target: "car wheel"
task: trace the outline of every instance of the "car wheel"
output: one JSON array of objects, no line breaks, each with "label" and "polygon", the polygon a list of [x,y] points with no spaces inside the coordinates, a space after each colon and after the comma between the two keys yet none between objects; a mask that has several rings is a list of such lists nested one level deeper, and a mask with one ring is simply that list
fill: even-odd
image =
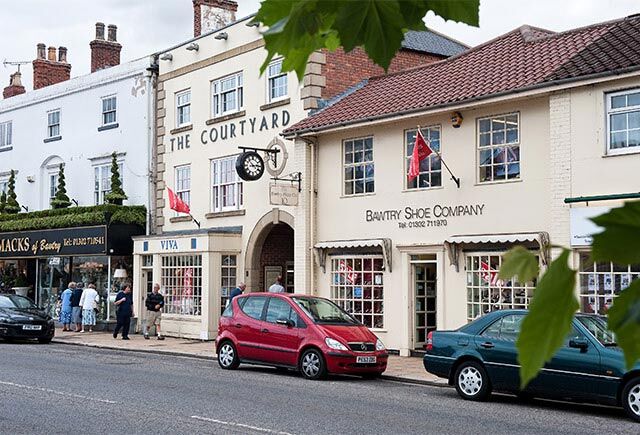
[{"label": "car wheel", "polygon": [[628,416],[634,420],[640,423],[640,377],[636,378],[632,379],[625,385],[622,395],[623,406]]},{"label": "car wheel", "polygon": [[326,366],[323,356],[317,349],[308,349],[301,355],[299,366],[300,371],[305,378],[312,380],[317,380],[325,378],[327,373]]},{"label": "car wheel", "polygon": [[49,344],[52,340],[52,338],[39,338],[38,341],[41,344]]},{"label": "car wheel", "polygon": [[487,399],[491,391],[491,388],[488,376],[484,368],[480,363],[473,361],[464,361],[458,368],[455,375],[455,387],[459,395],[466,400],[482,401]]},{"label": "car wheel", "polygon": [[235,369],[239,366],[240,362],[238,357],[237,352],[235,347],[231,341],[223,341],[218,350],[218,360],[219,366],[223,369],[228,370]]}]

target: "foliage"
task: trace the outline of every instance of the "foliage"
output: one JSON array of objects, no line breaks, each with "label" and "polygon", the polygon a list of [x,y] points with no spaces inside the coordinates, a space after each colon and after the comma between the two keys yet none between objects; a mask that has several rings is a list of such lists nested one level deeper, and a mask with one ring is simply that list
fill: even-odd
[{"label": "foliage", "polygon": [[128,198],[124,192],[122,188],[122,184],[120,178],[119,169],[117,161],[117,157],[116,152],[112,152],[111,179],[111,191],[105,195],[105,200],[110,204],[114,204],[121,205],[123,201]]},{"label": "foliage", "polygon": [[504,279],[509,279],[515,276],[517,276],[521,282],[526,282],[531,281],[539,275],[539,264],[536,258],[525,248],[521,246],[517,246],[505,254],[502,265],[499,272],[499,278]]},{"label": "foliage", "polygon": [[263,34],[268,55],[261,68],[262,74],[277,53],[284,57],[282,71],[296,71],[298,78],[302,80],[308,59],[314,51],[322,49],[336,50],[340,45],[348,52],[361,45],[370,58],[377,64],[387,70],[396,52],[400,49],[404,34],[408,30],[426,30],[423,19],[429,10],[447,20],[453,20],[476,26],[479,21],[479,0],[461,0],[457,1],[439,0],[354,0],[350,1],[330,0],[267,0],[262,2],[261,7],[253,21],[269,27]]},{"label": "foliage", "polygon": [[15,192],[15,171],[11,169],[10,177],[8,181],[7,201],[4,210],[5,213],[10,214],[18,214],[20,211],[20,206],[17,200],[17,196]]},{"label": "foliage", "polygon": [[[551,358],[564,342],[571,321],[579,306],[574,294],[576,272],[567,266],[569,251],[564,249],[562,254],[552,262],[536,288],[529,312],[523,323],[517,345],[519,354],[521,381],[522,386],[526,385]],[[618,264],[640,264],[640,201],[626,203],[621,207],[613,209],[607,213],[591,219],[605,230],[593,236],[592,255],[594,261],[612,262]],[[616,335],[617,342],[623,350],[627,367],[631,368],[640,358],[640,280],[636,280],[615,299],[608,313],[608,326]],[[526,272],[531,262],[536,257],[531,253],[525,253],[515,248],[505,255],[512,261],[505,261],[503,269],[506,265],[505,275],[511,275],[516,269],[520,273]]]},{"label": "foliage", "polygon": [[6,206],[7,198],[6,193],[3,191],[4,192],[0,193],[0,214],[1,216],[4,212]]},{"label": "foliage", "polygon": [[51,206],[55,209],[62,209],[67,208],[72,204],[66,192],[66,186],[64,172],[64,165],[61,163],[59,167],[58,180],[57,190],[54,199],[51,200]]},{"label": "foliage", "polygon": [[146,208],[142,206],[122,206],[106,204],[97,206],[81,207],[76,207],[65,209],[52,209],[14,215],[0,215],[0,232],[31,230],[55,228],[65,228],[78,226],[121,224],[133,224],[141,226],[146,225]]}]

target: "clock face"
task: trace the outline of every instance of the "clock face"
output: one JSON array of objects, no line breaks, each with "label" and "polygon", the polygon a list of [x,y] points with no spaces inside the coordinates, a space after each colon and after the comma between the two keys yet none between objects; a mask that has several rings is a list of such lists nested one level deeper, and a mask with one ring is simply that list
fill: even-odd
[{"label": "clock face", "polygon": [[246,181],[254,181],[259,179],[263,175],[265,168],[264,160],[262,158],[256,151],[249,151],[241,154],[236,161],[236,171],[239,177]]}]

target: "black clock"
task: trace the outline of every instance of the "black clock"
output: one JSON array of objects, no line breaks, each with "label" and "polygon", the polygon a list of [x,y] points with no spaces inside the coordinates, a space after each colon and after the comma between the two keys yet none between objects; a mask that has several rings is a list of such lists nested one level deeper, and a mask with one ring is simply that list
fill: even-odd
[{"label": "black clock", "polygon": [[236,159],[236,172],[240,178],[246,181],[254,181],[260,179],[264,172],[265,168],[265,164],[263,159],[256,151],[245,151]]}]

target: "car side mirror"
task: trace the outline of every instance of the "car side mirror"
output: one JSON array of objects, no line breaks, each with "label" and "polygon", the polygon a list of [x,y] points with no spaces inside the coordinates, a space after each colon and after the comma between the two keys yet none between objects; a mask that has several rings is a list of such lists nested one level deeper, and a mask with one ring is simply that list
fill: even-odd
[{"label": "car side mirror", "polygon": [[295,326],[293,320],[284,318],[280,318],[276,320],[276,323],[282,325],[289,327],[291,327]]},{"label": "car side mirror", "polygon": [[587,339],[582,338],[574,338],[569,341],[569,347],[574,348],[581,349],[579,350],[584,351],[589,347]]}]

